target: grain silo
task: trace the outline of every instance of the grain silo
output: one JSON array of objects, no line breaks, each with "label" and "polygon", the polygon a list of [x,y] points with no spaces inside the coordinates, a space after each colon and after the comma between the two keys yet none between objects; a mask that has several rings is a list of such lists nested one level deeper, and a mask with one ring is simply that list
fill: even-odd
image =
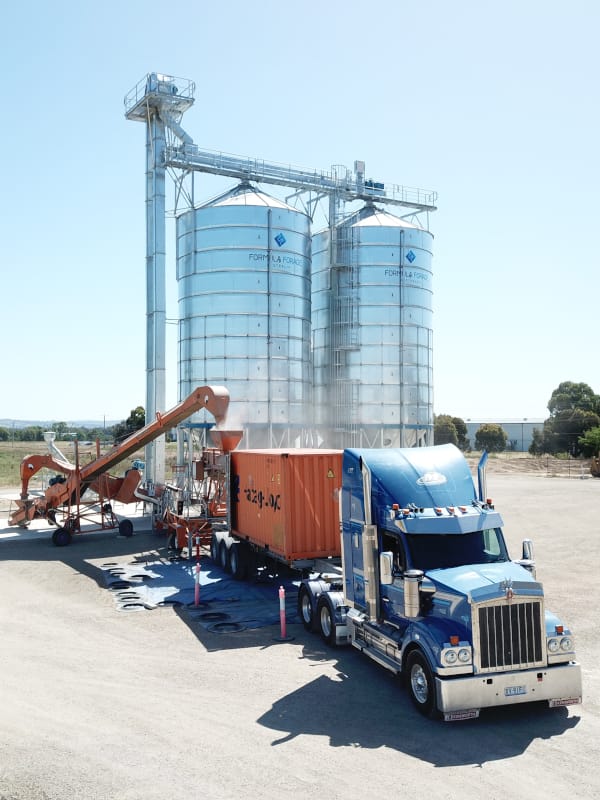
[{"label": "grain silo", "polygon": [[313,392],[316,426],[324,446],[407,447],[432,443],[433,420],[432,363],[432,235],[426,230],[368,204],[338,225],[315,235],[312,246],[312,327],[314,382]]},{"label": "grain silo", "polygon": [[[226,385],[231,397],[228,423],[244,430],[243,448],[305,445],[311,386],[310,353],[310,221],[305,214],[247,184],[241,185],[207,204],[187,211],[177,218],[177,273],[179,304],[179,397],[186,397],[195,386],[207,384]],[[192,422],[213,422],[201,412]]]}]

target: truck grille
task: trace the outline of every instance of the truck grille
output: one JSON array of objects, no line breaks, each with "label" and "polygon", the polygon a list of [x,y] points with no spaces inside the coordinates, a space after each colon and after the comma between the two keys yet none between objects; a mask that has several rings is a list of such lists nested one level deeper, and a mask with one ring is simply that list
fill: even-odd
[{"label": "truck grille", "polygon": [[545,665],[545,653],[542,620],[542,604],[538,601],[519,602],[503,600],[498,603],[476,606],[473,611],[475,655],[476,664],[479,672],[506,671],[514,669]]}]

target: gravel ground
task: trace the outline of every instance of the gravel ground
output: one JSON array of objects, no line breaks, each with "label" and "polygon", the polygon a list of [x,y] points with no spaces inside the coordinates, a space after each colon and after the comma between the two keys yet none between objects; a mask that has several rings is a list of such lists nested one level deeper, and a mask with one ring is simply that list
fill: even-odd
[{"label": "gravel ground", "polygon": [[393,676],[351,648],[329,649],[298,625],[290,626],[291,641],[277,642],[278,629],[268,628],[225,635],[206,632],[181,610],[166,608],[140,612],[119,612],[101,577],[101,565],[108,561],[164,556],[164,541],[138,521],[136,536],[125,540],[108,531],[76,537],[70,548],[54,548],[47,532],[0,539],[0,677],[0,800],[142,800],[192,798],[298,798],[301,793],[335,800],[411,794],[467,800],[535,800],[551,796],[600,797],[600,774],[597,769],[600,723],[597,616],[598,519],[600,480],[497,474],[488,476],[488,490],[504,517],[511,554],[517,558],[523,537],[534,539],[539,578],[544,583],[549,607],[561,613],[574,629],[584,678],[584,705],[556,710],[537,705],[483,711],[479,720],[452,724],[422,720]]}]

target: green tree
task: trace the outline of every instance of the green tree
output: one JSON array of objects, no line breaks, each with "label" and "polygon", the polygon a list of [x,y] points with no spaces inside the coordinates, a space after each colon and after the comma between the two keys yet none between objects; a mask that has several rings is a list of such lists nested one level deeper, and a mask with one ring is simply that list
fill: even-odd
[{"label": "green tree", "polygon": [[528,451],[531,455],[541,455],[546,451],[544,445],[544,435],[543,431],[539,430],[538,428],[534,428],[533,431],[531,444],[530,445]]},{"label": "green tree", "polygon": [[578,443],[580,445],[582,452],[585,457],[596,457],[600,455],[600,427],[594,427],[587,430],[583,436],[579,438]]},{"label": "green tree", "polygon": [[16,431],[15,438],[21,441],[43,441],[43,428],[39,426],[27,426]]},{"label": "green tree", "polygon": [[589,429],[600,426],[600,416],[590,411],[578,409],[566,409],[557,412],[544,423],[544,443],[545,451],[551,453],[568,453],[575,457],[582,455],[582,447],[579,441]]},{"label": "green tree", "polygon": [[552,419],[550,426],[550,432],[555,453],[569,453],[573,456],[580,456],[582,451],[579,440],[587,431],[600,425],[600,417],[591,411],[584,411],[578,408],[571,410],[559,411]]},{"label": "green tree", "polygon": [[434,440],[437,445],[452,443],[450,444],[458,445],[458,433],[455,425],[452,419],[449,415],[439,415],[434,418]]},{"label": "green tree", "polygon": [[0,441],[8,441],[10,438],[10,433],[8,429],[3,427],[0,427]]},{"label": "green tree", "polygon": [[501,452],[505,450],[507,441],[507,434],[500,425],[492,423],[487,423],[480,426],[476,433],[475,444],[476,449],[481,450],[486,450],[490,452]]},{"label": "green tree", "polygon": [[113,433],[115,441],[121,441],[129,436],[133,433],[141,428],[145,426],[145,411],[142,406],[138,406],[130,412],[129,417],[123,422],[116,424],[113,428]]},{"label": "green tree", "polygon": [[551,416],[555,416],[558,413],[571,410],[579,410],[597,413],[600,413],[600,396],[596,395],[588,384],[566,381],[560,383],[558,387],[552,393],[548,406]]},{"label": "green tree", "polygon": [[464,451],[469,449],[470,443],[467,437],[467,426],[463,419],[449,415],[442,414],[434,416],[434,439],[437,444],[451,443],[457,445],[460,449]]},{"label": "green tree", "polygon": [[62,422],[56,422],[52,424],[51,428],[56,434],[56,439],[59,441],[65,441],[66,438],[68,438],[69,428],[65,422],[61,421]]},{"label": "green tree", "polygon": [[588,430],[600,425],[600,396],[596,395],[588,384],[564,381],[554,390],[548,403],[550,416],[544,423],[542,450],[548,453],[568,453],[574,456],[580,456],[585,448],[580,441],[585,435]]},{"label": "green tree", "polygon": [[458,447],[463,451],[470,450],[470,442],[467,436],[467,426],[463,419],[456,417],[452,417],[452,421],[456,429],[458,438]]}]

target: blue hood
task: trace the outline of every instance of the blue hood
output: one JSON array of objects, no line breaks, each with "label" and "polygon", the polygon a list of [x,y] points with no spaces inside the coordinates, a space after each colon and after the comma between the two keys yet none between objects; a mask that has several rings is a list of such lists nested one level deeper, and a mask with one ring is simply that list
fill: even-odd
[{"label": "blue hood", "polygon": [[530,584],[526,587],[520,586],[515,588],[516,593],[521,594],[539,595],[543,594],[541,585],[536,581],[528,570],[516,563],[508,561],[500,563],[488,564],[479,564],[454,568],[430,570],[425,575],[437,586],[442,587],[465,596],[472,596],[474,600],[484,600],[488,594],[490,599],[498,592],[490,592],[491,588],[508,581],[514,584]]}]

